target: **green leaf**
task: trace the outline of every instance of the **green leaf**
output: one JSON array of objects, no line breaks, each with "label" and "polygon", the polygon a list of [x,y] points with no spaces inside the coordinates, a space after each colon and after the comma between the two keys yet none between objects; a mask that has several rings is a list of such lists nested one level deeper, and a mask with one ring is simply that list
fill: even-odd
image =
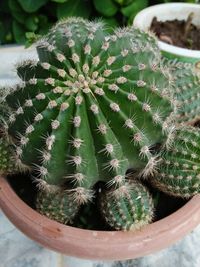
[{"label": "green leaf", "polygon": [[10,29],[5,29],[5,21],[3,20],[4,21],[0,21],[0,45],[2,44],[9,43],[12,39],[12,37]]},{"label": "green leaf", "polygon": [[122,8],[121,9],[122,14],[128,17],[134,18],[137,13],[141,10],[148,6],[148,0],[135,0],[132,4]]},{"label": "green leaf", "polygon": [[0,12],[0,44],[2,44],[9,43],[13,41],[12,28],[12,18],[11,16],[7,16],[7,14],[3,13]]},{"label": "green leaf", "polygon": [[[136,0],[114,0],[114,1],[122,6],[125,6],[131,4],[131,2],[134,2]],[[142,1],[143,0],[141,0],[141,1]]]},{"label": "green leaf", "polygon": [[37,10],[48,2],[48,0],[18,0],[18,1],[23,9],[27,12],[30,13],[37,11]]},{"label": "green leaf", "polygon": [[26,39],[25,47],[27,48],[29,47],[34,43],[41,38],[41,35],[36,34],[33,32],[26,32],[25,34],[27,41]]},{"label": "green leaf", "polygon": [[63,3],[67,2],[69,0],[51,0],[52,2]]},{"label": "green leaf", "polygon": [[199,1],[193,0],[187,0],[184,2],[189,3],[199,3]]},{"label": "green leaf", "polygon": [[12,26],[14,37],[17,43],[22,44],[24,44],[26,40],[25,33],[25,28],[19,23],[15,20],[14,20],[12,24]]},{"label": "green leaf", "polygon": [[0,1],[0,12],[3,13],[9,13],[9,8],[8,1]]},{"label": "green leaf", "polygon": [[47,33],[50,27],[51,28],[52,26],[52,22],[50,22],[48,21],[48,17],[44,15],[39,15],[38,18],[39,18],[38,31],[37,33],[41,35],[43,35]]},{"label": "green leaf", "polygon": [[95,7],[98,12],[105,16],[109,16],[107,17],[113,16],[117,13],[118,9],[116,4],[111,0],[93,0],[94,4]]},{"label": "green leaf", "polygon": [[21,7],[19,3],[15,0],[9,0],[8,2],[10,11],[12,15],[19,23],[24,24],[24,22],[27,16],[23,9]]},{"label": "green leaf", "polygon": [[106,24],[111,28],[108,30],[111,34],[113,32],[114,28],[117,28],[115,27],[119,26],[119,24],[118,20],[114,17],[108,18],[104,17],[103,20],[104,22],[105,20]]},{"label": "green leaf", "polygon": [[60,19],[66,17],[75,16],[79,16],[84,18],[88,18],[90,14],[91,10],[91,6],[86,3],[89,1],[79,0],[68,0],[67,2],[63,4],[59,4],[57,7],[57,18]]},{"label": "green leaf", "polygon": [[26,27],[28,30],[33,32],[37,30],[38,28],[39,19],[38,18],[36,15],[32,15],[28,17],[25,22]]}]

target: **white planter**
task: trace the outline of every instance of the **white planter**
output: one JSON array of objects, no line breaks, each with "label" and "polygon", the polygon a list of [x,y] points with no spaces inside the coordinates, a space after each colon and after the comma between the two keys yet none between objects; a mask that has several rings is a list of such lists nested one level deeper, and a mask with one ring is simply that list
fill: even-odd
[{"label": "white planter", "polygon": [[[194,14],[193,23],[196,25],[200,26],[200,4],[178,3],[167,3],[163,4],[152,6],[145,9],[138,13],[134,20],[133,25],[141,30],[148,31],[150,28],[151,22],[155,16],[160,21],[172,20],[176,19],[181,20],[186,20],[191,12],[195,13]],[[158,41],[158,44],[164,55],[169,58],[176,58],[181,61],[188,62],[196,63],[200,61],[200,50],[193,50],[182,48],[175,46],[167,44],[161,41]]]}]

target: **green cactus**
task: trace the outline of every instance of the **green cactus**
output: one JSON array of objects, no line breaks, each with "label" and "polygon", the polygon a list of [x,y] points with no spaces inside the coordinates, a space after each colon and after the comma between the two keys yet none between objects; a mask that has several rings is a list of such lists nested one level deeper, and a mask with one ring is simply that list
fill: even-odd
[{"label": "green cactus", "polygon": [[6,105],[5,99],[8,94],[10,91],[10,89],[5,87],[0,87],[0,135],[4,133],[5,133],[6,127],[6,118],[8,115],[10,111],[9,110],[8,105]]},{"label": "green cactus", "polygon": [[[160,54],[154,38],[148,34],[132,28],[117,29],[112,35],[107,33],[105,25],[101,22],[91,22],[78,18],[71,18],[57,24],[37,45],[39,61],[25,61],[18,65],[17,72],[23,81],[6,98],[6,102],[12,110],[8,118],[8,133],[15,141],[18,161],[34,171],[39,190],[37,205],[38,210],[52,219],[65,223],[71,222],[76,215],[80,207],[95,198],[95,185],[100,181],[105,184],[98,196],[99,206],[106,221],[114,228],[126,230],[138,228],[152,220],[153,209],[152,198],[146,188],[134,179],[139,178],[147,178],[156,173],[160,160],[161,149],[169,144],[173,135],[173,121],[176,109],[173,97],[173,78],[168,69],[160,65]],[[132,171],[127,174],[128,168]]]},{"label": "green cactus", "polygon": [[200,120],[200,96],[199,92],[200,84],[199,75],[192,64],[177,62],[174,63],[165,59],[166,67],[169,68],[173,78],[172,88],[173,92],[173,97],[176,102],[177,107],[175,111],[176,121],[177,126],[174,129],[171,134],[170,143],[163,151],[161,158],[158,174],[152,178],[152,184],[161,191],[174,196],[188,198],[199,193],[200,193],[200,185],[199,164],[198,160],[199,150],[200,132],[198,128],[188,127],[188,125],[194,125]]},{"label": "green cactus", "polygon": [[200,146],[200,130],[196,128],[192,127],[185,127],[174,130],[173,136],[174,141],[171,145],[167,150],[163,152],[162,160],[161,164],[159,168],[159,172],[156,176],[152,178],[152,182],[155,187],[164,192],[171,195],[181,197],[188,198],[199,193],[200,193],[200,162],[199,158]]},{"label": "green cactus", "polygon": [[18,172],[16,171],[21,168],[17,167],[16,155],[15,154],[14,146],[10,144],[10,143],[5,137],[1,137],[0,140],[0,175],[11,174],[14,172]]},{"label": "green cactus", "polygon": [[176,122],[185,124],[186,123],[194,124],[199,121],[200,117],[200,91],[199,93],[200,85],[200,80],[199,73],[195,69],[194,65],[189,63],[177,62],[175,61],[173,65],[170,61],[166,61],[166,65],[169,67],[171,72],[173,76],[174,81],[173,85],[174,99],[176,99],[178,108],[176,112],[177,114]]},{"label": "green cactus", "polygon": [[71,219],[73,219],[76,214],[77,214],[79,207],[74,201],[73,196],[68,194],[63,190],[55,186],[54,188],[50,187],[48,192],[48,190],[46,186],[45,185],[45,189],[39,188],[41,189],[38,194],[36,205],[37,206],[37,210],[42,214],[46,215],[50,218],[58,221],[65,224],[65,223],[69,223]]},{"label": "green cactus", "polygon": [[152,198],[149,193],[147,189],[141,184],[137,182],[127,182],[122,186],[117,189],[113,189],[102,193],[100,200],[100,209],[103,216],[111,227],[117,230],[134,230],[139,229],[143,226],[151,222],[153,217],[154,207]]}]

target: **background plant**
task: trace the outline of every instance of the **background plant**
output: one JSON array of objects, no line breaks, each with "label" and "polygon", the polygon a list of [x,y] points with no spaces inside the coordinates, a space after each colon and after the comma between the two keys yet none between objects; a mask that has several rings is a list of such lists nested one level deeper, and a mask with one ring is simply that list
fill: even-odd
[{"label": "background plant", "polygon": [[[151,0],[28,0],[2,0],[0,3],[0,44],[11,43],[16,43],[29,45],[41,35],[45,34],[52,25],[53,23],[62,18],[72,16],[79,16],[84,18],[93,19],[96,17],[101,17],[109,24],[113,27],[131,24],[134,17],[139,11],[150,5],[165,2],[171,2],[173,1]],[[184,2],[198,2],[194,0],[187,0]]]}]

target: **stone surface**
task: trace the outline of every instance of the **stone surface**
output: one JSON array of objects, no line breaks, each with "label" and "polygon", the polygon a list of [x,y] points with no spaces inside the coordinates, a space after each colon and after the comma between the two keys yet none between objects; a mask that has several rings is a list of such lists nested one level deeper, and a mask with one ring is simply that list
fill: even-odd
[{"label": "stone surface", "polygon": [[173,266],[180,267],[200,267],[200,226],[195,229],[191,234],[185,237],[185,238],[169,248],[151,255],[138,259],[134,260],[110,262],[108,261],[93,261],[78,259],[71,257],[66,257],[59,254],[43,248],[28,238],[14,227],[3,214],[0,210],[0,266],[3,267],[81,267],[152,267],[169,267]]},{"label": "stone surface", "polygon": [[55,253],[47,250],[38,245],[29,239],[14,227],[3,214],[0,210],[0,266],[3,267],[58,267],[60,254]]},{"label": "stone surface", "polygon": [[173,266],[180,267],[200,267],[200,226],[195,229],[192,233],[176,244],[167,249],[145,257],[136,260],[120,261],[113,262],[109,261],[96,261],[84,260],[71,257],[67,257],[46,249],[40,246],[28,238],[13,226],[0,210],[0,267],[162,267],[169,267]]},{"label": "stone surface", "polygon": [[[169,267],[173,266],[180,267],[200,267],[200,226],[195,229],[192,233],[176,244],[167,249],[146,257],[134,260],[113,262],[105,261],[107,262],[83,260],[70,257],[66,257],[46,249],[33,242],[15,228],[8,220],[0,210],[0,267],[162,267]],[[0,68],[0,85],[13,84],[17,81],[16,75],[14,71],[13,64],[27,57],[36,58],[34,50],[25,50],[21,47],[6,48],[0,49],[0,57],[1,61]]]}]

